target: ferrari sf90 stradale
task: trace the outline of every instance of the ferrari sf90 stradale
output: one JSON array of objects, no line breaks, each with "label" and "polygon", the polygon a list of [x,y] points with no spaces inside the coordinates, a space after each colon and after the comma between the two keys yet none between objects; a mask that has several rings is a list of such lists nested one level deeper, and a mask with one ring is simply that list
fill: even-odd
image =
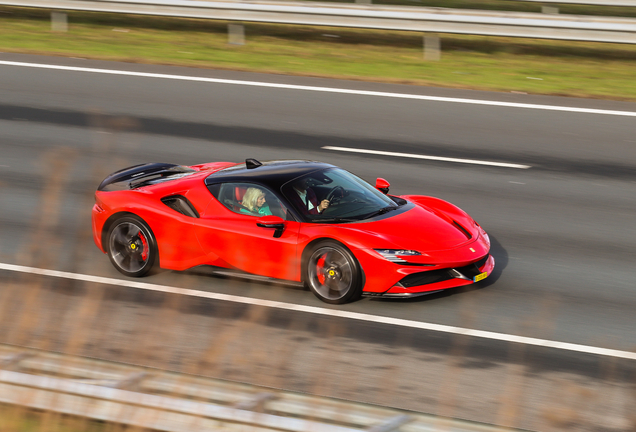
[{"label": "ferrari sf90 stradale", "polygon": [[144,276],[155,266],[179,271],[204,265],[244,274],[303,283],[319,298],[328,303],[346,303],[362,295],[380,297],[411,297],[478,282],[492,273],[494,266],[488,235],[466,212],[441,199],[418,195],[395,196],[388,193],[390,184],[380,177],[373,186],[349,172],[330,164],[300,160],[260,161],[248,159],[243,163],[218,162],[189,166],[159,163],[137,165],[112,173],[98,187],[92,214],[95,244],[107,255],[117,270],[128,276]]}]

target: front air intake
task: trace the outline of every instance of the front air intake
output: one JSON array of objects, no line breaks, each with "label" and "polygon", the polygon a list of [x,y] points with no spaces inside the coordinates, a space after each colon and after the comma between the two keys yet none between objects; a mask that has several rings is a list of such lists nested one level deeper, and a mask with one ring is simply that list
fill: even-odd
[{"label": "front air intake", "polygon": [[482,272],[479,270],[484,266],[490,255],[486,255],[474,263],[465,266],[452,269],[447,268],[415,273],[405,277],[398,282],[407,288],[410,287],[425,285],[453,279],[458,277],[456,272],[459,272],[466,279],[471,280]]}]

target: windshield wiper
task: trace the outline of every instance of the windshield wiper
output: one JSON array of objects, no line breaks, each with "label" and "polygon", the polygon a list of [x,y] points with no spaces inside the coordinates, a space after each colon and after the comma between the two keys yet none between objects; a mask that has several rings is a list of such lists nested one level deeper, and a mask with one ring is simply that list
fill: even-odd
[{"label": "windshield wiper", "polygon": [[318,219],[314,219],[311,221],[316,223],[327,222],[334,222],[338,223],[345,222],[355,222],[360,220],[358,219],[345,218],[335,217],[337,218]]},{"label": "windshield wiper", "polygon": [[384,214],[397,209],[398,207],[391,206],[387,206],[380,209],[365,216],[364,219],[368,219],[379,215],[383,215]]}]

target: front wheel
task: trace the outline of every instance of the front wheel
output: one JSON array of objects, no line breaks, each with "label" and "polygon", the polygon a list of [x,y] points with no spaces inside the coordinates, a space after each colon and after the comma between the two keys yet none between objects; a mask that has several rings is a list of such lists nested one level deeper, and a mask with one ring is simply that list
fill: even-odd
[{"label": "front wheel", "polygon": [[108,236],[108,255],[110,260],[117,270],[126,276],[135,277],[140,277],[149,273],[156,261],[158,253],[155,238],[147,224],[141,219],[132,215],[123,217],[114,222],[109,231]]},{"label": "front wheel", "polygon": [[306,264],[306,282],[313,293],[322,301],[332,304],[343,304],[358,298],[362,288],[359,263],[347,248],[337,242],[324,242],[317,245],[310,254]]}]

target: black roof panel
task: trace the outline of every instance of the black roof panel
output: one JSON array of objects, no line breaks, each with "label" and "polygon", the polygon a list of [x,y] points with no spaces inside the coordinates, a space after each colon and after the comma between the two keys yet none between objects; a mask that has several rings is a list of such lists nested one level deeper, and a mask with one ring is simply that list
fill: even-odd
[{"label": "black roof panel", "polygon": [[263,161],[261,166],[250,169],[246,168],[246,164],[241,164],[229,167],[210,174],[205,181],[206,185],[224,182],[255,182],[260,183],[274,189],[278,189],[284,184],[305,174],[315,171],[330,168],[336,167],[330,164],[319,162],[303,160],[275,160],[273,161]]}]

